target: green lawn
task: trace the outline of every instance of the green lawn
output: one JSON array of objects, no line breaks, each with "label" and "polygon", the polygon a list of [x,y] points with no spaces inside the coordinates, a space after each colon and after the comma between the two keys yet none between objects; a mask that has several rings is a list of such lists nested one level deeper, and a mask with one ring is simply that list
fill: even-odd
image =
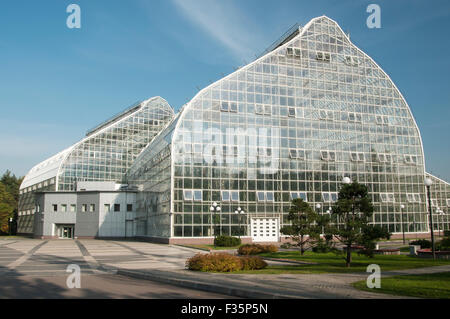
[{"label": "green lawn", "polygon": [[315,263],[317,264],[293,265],[284,265],[270,266],[265,269],[250,271],[241,271],[236,273],[281,274],[296,274],[319,273],[341,273],[366,272],[367,266],[371,264],[378,264],[382,271],[393,270],[428,267],[442,265],[450,265],[450,260],[438,260],[434,261],[430,259],[423,259],[406,255],[377,255],[373,258],[369,258],[364,256],[359,256],[355,253],[352,254],[352,264],[350,268],[345,267],[344,255],[337,255],[334,253],[320,253],[306,252],[302,257],[298,251],[281,252],[261,254],[260,256],[266,257],[295,260]]},{"label": "green lawn", "polygon": [[362,290],[378,293],[425,298],[431,298],[450,299],[450,272],[446,272],[442,273],[421,275],[413,275],[397,276],[385,278],[382,278],[381,283],[381,289],[369,289],[366,284],[366,281],[361,281],[351,284],[356,288]]}]

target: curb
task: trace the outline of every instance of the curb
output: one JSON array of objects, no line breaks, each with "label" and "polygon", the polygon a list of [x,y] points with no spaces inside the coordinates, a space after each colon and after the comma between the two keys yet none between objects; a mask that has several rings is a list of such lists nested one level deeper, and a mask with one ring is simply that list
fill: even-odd
[{"label": "curb", "polygon": [[162,283],[188,288],[233,296],[248,299],[298,299],[293,296],[278,294],[262,292],[238,288],[227,287],[209,283],[194,282],[194,281],[182,279],[158,276],[158,274],[153,274],[121,269],[117,269],[117,274],[129,277],[148,280],[155,281]]}]

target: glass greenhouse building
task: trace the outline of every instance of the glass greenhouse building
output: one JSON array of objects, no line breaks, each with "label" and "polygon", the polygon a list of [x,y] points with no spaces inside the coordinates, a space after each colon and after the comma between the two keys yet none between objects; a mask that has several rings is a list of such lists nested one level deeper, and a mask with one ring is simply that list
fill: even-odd
[{"label": "glass greenhouse building", "polygon": [[20,188],[18,233],[33,233],[33,217],[35,210],[35,193],[49,191],[75,191],[77,182],[96,181],[108,181],[121,182],[126,172],[141,151],[174,117],[173,109],[165,100],[159,97],[155,97],[148,100],[137,103],[88,131],[85,138],[56,155],[33,167],[26,176]]},{"label": "glass greenhouse building", "polygon": [[[149,124],[136,141],[125,133],[120,135],[129,143],[135,143],[118,152],[107,146],[98,146],[101,163],[88,161],[98,158],[93,148],[109,138],[90,136],[91,142],[82,142],[55,156],[53,160],[60,164],[47,164],[53,172],[48,179],[37,178],[36,167],[27,176],[21,190],[29,190],[46,180],[54,179],[55,189],[62,192],[72,190],[73,182],[80,178],[115,181],[136,186],[134,235],[162,242],[212,242],[214,234],[239,235],[247,241],[272,242],[281,240],[280,228],[288,223],[287,218],[292,198],[302,198],[322,214],[328,214],[345,176],[368,186],[375,208],[372,222],[394,233],[429,233],[429,226],[424,178],[429,175],[434,181],[431,193],[435,229],[449,229],[450,184],[426,173],[420,132],[406,100],[386,73],[366,54],[354,45],[335,21],[323,16],[314,19],[302,27],[295,27],[255,61],[202,90],[174,116],[166,102],[158,99],[158,125]],[[102,126],[90,133],[101,134]],[[45,162],[36,166],[45,171]]]}]

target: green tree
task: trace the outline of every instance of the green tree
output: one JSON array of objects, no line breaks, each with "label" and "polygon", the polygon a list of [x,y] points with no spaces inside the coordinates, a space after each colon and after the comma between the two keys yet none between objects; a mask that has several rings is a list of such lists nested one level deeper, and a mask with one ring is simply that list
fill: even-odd
[{"label": "green tree", "polygon": [[[3,186],[1,190],[0,201],[0,231],[5,232],[9,231],[9,218],[13,218],[12,229],[16,223],[18,210],[19,190],[23,177],[18,178],[8,170],[7,170],[0,179],[0,184]],[[12,212],[10,211],[12,206]]]},{"label": "green tree", "polygon": [[0,232],[3,233],[7,233],[9,230],[9,218],[13,217],[16,206],[16,202],[13,196],[8,192],[6,187],[5,186],[1,181],[0,183]]},{"label": "green tree", "polygon": [[292,205],[289,211],[288,219],[291,223],[291,225],[282,227],[281,232],[282,234],[290,236],[297,244],[300,248],[302,256],[304,253],[306,244],[312,241],[318,240],[320,236],[320,228],[317,222],[319,217],[317,213],[304,201],[299,198],[292,201]]},{"label": "green tree", "polygon": [[383,238],[390,235],[368,224],[373,214],[374,209],[366,186],[358,183],[355,181],[350,184],[343,185],[339,193],[338,199],[332,210],[332,217],[335,223],[331,230],[335,238],[346,246],[346,266],[350,267],[352,259],[351,250],[352,244],[361,244],[370,247],[376,239]]}]

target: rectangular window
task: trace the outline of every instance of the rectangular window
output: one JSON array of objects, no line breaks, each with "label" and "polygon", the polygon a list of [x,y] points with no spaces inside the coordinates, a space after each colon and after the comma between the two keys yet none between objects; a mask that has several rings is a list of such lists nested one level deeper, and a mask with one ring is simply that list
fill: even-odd
[{"label": "rectangular window", "polygon": [[256,105],[255,112],[257,114],[263,115],[264,113],[264,109],[263,105]]},{"label": "rectangular window", "polygon": [[193,199],[193,194],[192,190],[184,190],[184,200],[192,201]]},{"label": "rectangular window", "polygon": [[446,201],[447,207],[450,207],[450,199],[447,199]]},{"label": "rectangular window", "polygon": [[63,212],[67,212],[67,205],[66,204],[62,204],[61,207],[61,211]]},{"label": "rectangular window", "polygon": [[106,212],[110,212],[111,210],[110,204],[104,204],[104,211]]},{"label": "rectangular window", "polygon": [[90,212],[95,212],[95,204],[90,204]]},{"label": "rectangular window", "polygon": [[239,202],[239,192],[235,191],[232,191],[231,194],[231,201],[237,202],[238,200]]},{"label": "rectangular window", "polygon": [[263,192],[257,192],[257,196],[258,202],[264,202],[265,200],[265,193]]},{"label": "rectangular window", "polygon": [[431,203],[432,207],[437,207],[438,206],[437,201],[437,199],[431,199]]},{"label": "rectangular window", "polygon": [[114,212],[120,212],[120,204],[114,204]]},{"label": "rectangular window", "polygon": [[296,192],[292,192],[290,193],[291,199],[292,200],[299,198],[298,193]]},{"label": "rectangular window", "polygon": [[200,190],[195,190],[194,192],[193,190],[194,201],[202,201],[202,191]]},{"label": "rectangular window", "polygon": [[133,205],[131,204],[127,204],[127,212],[132,212],[133,210]]},{"label": "rectangular window", "polygon": [[71,204],[70,207],[70,211],[72,212],[76,212],[76,205],[75,204]]},{"label": "rectangular window", "polygon": [[237,103],[232,102],[231,104],[230,102],[230,107],[229,111],[231,112],[235,112],[235,114],[238,110],[237,105]]},{"label": "rectangular window", "polygon": [[82,204],[82,210],[80,211],[84,212],[87,212],[87,204]]},{"label": "rectangular window", "polygon": [[228,202],[229,200],[230,202],[230,192],[228,191],[222,191],[221,193],[222,201]]},{"label": "rectangular window", "polygon": [[274,193],[272,192],[266,192],[266,200],[269,202],[274,202]]},{"label": "rectangular window", "polygon": [[53,212],[57,212],[58,210],[58,205],[57,204],[53,204],[52,206],[53,208]]}]

